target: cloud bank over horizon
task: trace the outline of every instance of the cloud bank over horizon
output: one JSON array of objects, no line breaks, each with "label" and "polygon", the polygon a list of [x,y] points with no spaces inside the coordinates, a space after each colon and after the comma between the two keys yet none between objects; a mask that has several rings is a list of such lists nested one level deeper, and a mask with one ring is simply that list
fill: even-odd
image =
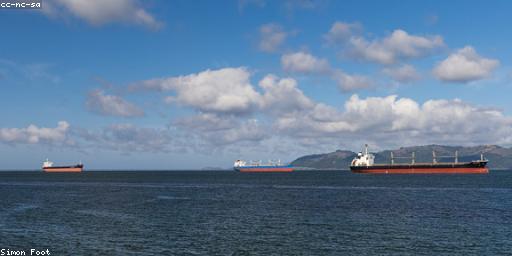
[{"label": "cloud bank over horizon", "polygon": [[[132,89],[152,91],[157,92],[169,107],[179,105],[193,110],[194,114],[172,120],[170,124],[175,130],[160,128],[146,128],[127,123],[112,124],[98,131],[81,130],[73,133],[69,132],[69,124],[62,120],[56,128],[40,128],[34,125],[24,128],[0,128],[0,141],[9,144],[64,144],[73,141],[78,146],[83,145],[98,144],[100,148],[124,152],[175,152],[181,150],[195,152],[197,145],[217,149],[249,142],[254,147],[282,140],[291,140],[291,147],[307,147],[318,143],[335,147],[340,145],[338,141],[346,141],[341,144],[351,149],[368,142],[383,147],[436,143],[458,145],[493,144],[508,145],[512,143],[512,117],[496,109],[476,106],[458,99],[432,99],[421,103],[409,98],[394,95],[362,98],[355,93],[342,104],[333,106],[311,99],[300,89],[298,81],[290,77],[281,78],[272,74],[265,75],[256,85],[252,84],[250,71],[243,67],[204,71],[182,76],[145,80],[130,84]],[[89,96],[94,98],[90,104],[109,114],[129,117],[132,106],[119,98],[105,96],[102,91],[94,91]],[[142,114],[139,109],[133,109],[136,115]],[[180,137],[190,138],[186,144]],[[166,96],[170,92],[176,96]]]}]

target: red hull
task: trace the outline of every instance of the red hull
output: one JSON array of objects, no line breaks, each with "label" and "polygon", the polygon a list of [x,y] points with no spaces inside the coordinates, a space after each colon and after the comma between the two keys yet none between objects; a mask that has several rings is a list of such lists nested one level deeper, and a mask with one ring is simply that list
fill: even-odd
[{"label": "red hull", "polygon": [[43,168],[44,173],[45,172],[49,172],[56,173],[56,172],[63,173],[71,173],[82,172],[83,168],[73,167],[75,168]]},{"label": "red hull", "polygon": [[237,171],[242,172],[280,172],[292,172],[293,170],[293,168],[238,168]]},{"label": "red hull", "polygon": [[351,170],[354,172],[358,173],[381,174],[484,174],[489,172],[488,168],[409,168],[407,169],[369,169]]}]

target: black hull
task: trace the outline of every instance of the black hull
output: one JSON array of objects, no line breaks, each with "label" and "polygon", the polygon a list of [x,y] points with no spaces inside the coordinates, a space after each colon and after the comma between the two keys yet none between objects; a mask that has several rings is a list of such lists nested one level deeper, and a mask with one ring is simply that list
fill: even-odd
[{"label": "black hull", "polygon": [[56,169],[62,169],[79,168],[83,168],[84,165],[82,164],[78,164],[80,165],[64,166],[57,166],[47,167],[43,167],[43,169],[49,169],[47,170]]}]

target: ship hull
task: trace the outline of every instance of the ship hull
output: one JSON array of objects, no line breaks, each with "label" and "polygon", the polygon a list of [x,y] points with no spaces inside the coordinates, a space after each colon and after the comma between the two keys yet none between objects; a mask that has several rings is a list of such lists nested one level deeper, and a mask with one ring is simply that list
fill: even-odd
[{"label": "ship hull", "polygon": [[386,165],[362,166],[351,166],[351,171],[355,173],[382,174],[484,174],[489,172],[488,168],[485,168],[486,162],[469,162],[471,163],[454,164],[408,164]]},{"label": "ship hull", "polygon": [[82,172],[83,170],[83,165],[77,165],[75,166],[63,166],[47,167],[43,167],[43,171],[45,172],[52,173],[73,173]]},{"label": "ship hull", "polygon": [[285,166],[287,167],[235,167],[234,170],[240,172],[246,173],[253,172],[293,172],[293,168],[289,166]]}]

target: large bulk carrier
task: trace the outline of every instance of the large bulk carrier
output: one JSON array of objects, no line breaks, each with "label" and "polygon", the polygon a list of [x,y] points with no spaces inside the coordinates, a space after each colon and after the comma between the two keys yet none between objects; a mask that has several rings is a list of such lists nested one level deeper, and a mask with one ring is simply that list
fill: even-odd
[{"label": "large bulk carrier", "polygon": [[458,162],[458,155],[456,151],[454,156],[449,156],[456,160],[453,162],[438,162],[437,159],[444,156],[436,156],[435,150],[433,153],[433,161],[430,163],[416,163],[414,151],[411,157],[399,157],[400,158],[411,158],[411,163],[395,163],[394,159],[398,157],[394,157],[391,151],[391,163],[387,164],[374,164],[374,154],[368,153],[368,147],[366,144],[364,152],[359,152],[357,156],[352,160],[350,168],[352,172],[359,173],[382,174],[433,174],[437,173],[444,174],[462,173],[475,174],[487,173],[490,171],[486,167],[488,160],[485,159],[481,153],[480,159],[468,162]]},{"label": "large bulk carrier", "polygon": [[293,171],[293,167],[291,165],[287,165],[281,164],[281,160],[276,162],[270,161],[267,163],[263,163],[260,161],[252,161],[248,163],[248,162],[241,160],[236,160],[234,164],[234,169],[235,171],[244,172],[291,172]]},{"label": "large bulk carrier", "polygon": [[52,161],[51,163],[47,158],[45,162],[43,162],[42,170],[45,172],[62,172],[66,173],[71,172],[71,173],[82,172],[83,170],[84,165],[81,163],[75,165],[65,166],[54,166]]}]

